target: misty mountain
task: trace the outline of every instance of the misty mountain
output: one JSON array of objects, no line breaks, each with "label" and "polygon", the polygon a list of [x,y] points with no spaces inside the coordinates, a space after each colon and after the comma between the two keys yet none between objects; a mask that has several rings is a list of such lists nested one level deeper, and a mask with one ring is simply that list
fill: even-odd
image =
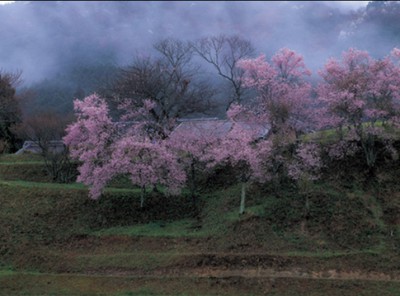
[{"label": "misty mountain", "polygon": [[350,28],[344,33],[348,43],[351,43],[358,47],[369,51],[374,56],[378,58],[388,54],[394,47],[400,47],[400,1],[372,1],[367,5],[366,9],[359,11],[355,18],[351,23]]},{"label": "misty mountain", "polygon": [[176,38],[187,41],[218,34],[236,34],[250,40],[256,48],[257,54],[262,53],[270,56],[282,47],[288,47],[295,50],[304,56],[306,64],[315,73],[330,56],[339,56],[342,51],[350,47],[368,50],[376,54],[388,54],[387,48],[392,48],[399,44],[399,30],[388,30],[386,26],[396,24],[395,28],[399,28],[399,11],[392,8],[400,6],[395,1],[389,12],[391,17],[388,25],[387,6],[374,4],[357,11],[344,9],[332,3],[318,2],[294,2],[290,1],[272,2],[221,2],[202,1],[198,2],[150,1],[129,2],[123,1],[79,1],[74,2],[60,1],[22,1],[0,7],[0,68],[4,71],[12,71],[21,70],[25,87],[32,88],[36,96],[30,103],[38,108],[47,103],[57,110],[71,109],[72,99],[76,94],[87,94],[104,85],[107,79],[112,79],[116,67],[128,65],[137,53],[149,55],[153,54],[152,44],[164,38]]}]

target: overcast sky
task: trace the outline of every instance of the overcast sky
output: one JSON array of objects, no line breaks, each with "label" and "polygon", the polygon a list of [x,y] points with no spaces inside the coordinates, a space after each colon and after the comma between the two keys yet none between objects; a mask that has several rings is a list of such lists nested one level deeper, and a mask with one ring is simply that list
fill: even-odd
[{"label": "overcast sky", "polygon": [[[344,8],[344,9],[348,9],[348,8],[352,9],[356,9],[363,6],[368,5],[366,4],[370,1],[323,1],[321,2],[330,3],[335,6],[338,4]],[[12,3],[16,1],[0,1],[0,5],[1,5]]]},{"label": "overcast sky", "polygon": [[[65,72],[63,67],[81,64],[84,60],[87,64],[110,61],[123,66],[131,62],[134,51],[149,52],[151,45],[163,38],[177,38],[183,40],[192,40],[202,37],[222,34],[243,36],[251,41],[259,53],[271,55],[281,48],[288,47],[304,55],[309,68],[316,69],[321,66],[328,57],[339,55],[342,50],[348,46],[343,40],[338,40],[338,36],[347,36],[352,28],[345,22],[346,16],[340,15],[367,5],[368,1],[215,1],[134,1],[130,2],[118,1],[49,1],[34,5],[18,5],[22,2],[4,5],[0,28],[2,43],[0,50],[0,68],[9,71],[22,70],[24,81],[29,82],[38,81]],[[325,9],[326,6],[332,8],[331,12]],[[361,49],[370,50],[367,45]]]},{"label": "overcast sky", "polygon": [[335,6],[337,7],[338,5],[342,7],[344,8],[342,9],[357,9],[361,7],[363,7],[367,5],[369,1],[322,1],[330,5]]}]

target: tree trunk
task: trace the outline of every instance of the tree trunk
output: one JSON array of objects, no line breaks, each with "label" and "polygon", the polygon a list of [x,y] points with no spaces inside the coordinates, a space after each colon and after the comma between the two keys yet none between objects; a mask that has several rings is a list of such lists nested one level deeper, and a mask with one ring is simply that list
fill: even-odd
[{"label": "tree trunk", "polygon": [[301,232],[304,234],[306,232],[307,226],[307,222],[309,218],[310,212],[310,206],[308,193],[306,193],[305,196],[305,207],[304,211],[303,220],[301,223],[300,228],[301,226]]},{"label": "tree trunk", "polygon": [[145,186],[142,186],[141,191],[141,197],[140,204],[140,208],[143,208],[144,204],[145,192],[146,188],[145,190]]},{"label": "tree trunk", "polygon": [[305,212],[305,216],[308,217],[310,211],[310,207],[308,194],[306,194],[305,197],[305,210],[306,210]]},{"label": "tree trunk", "polygon": [[196,206],[197,201],[195,192],[196,186],[196,181],[195,176],[196,178],[195,171],[195,166],[193,161],[192,160],[191,167],[191,179],[190,190],[192,201],[194,206]]},{"label": "tree trunk", "polygon": [[239,214],[243,214],[245,211],[245,206],[246,190],[246,184],[247,183],[243,182],[241,184],[241,196],[240,207]]}]

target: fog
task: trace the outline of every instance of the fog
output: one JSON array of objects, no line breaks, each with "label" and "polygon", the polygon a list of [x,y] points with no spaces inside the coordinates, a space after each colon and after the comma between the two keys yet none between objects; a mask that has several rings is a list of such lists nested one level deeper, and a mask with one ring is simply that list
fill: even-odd
[{"label": "fog", "polygon": [[398,40],[386,32],[382,32],[382,26],[373,22],[365,22],[366,2],[359,3],[326,1],[317,2],[303,1],[260,2],[254,1],[230,2],[226,1],[214,2],[210,1],[188,2],[161,1],[157,2],[146,1],[130,2],[115,1],[111,2],[59,1],[38,2],[21,1],[0,6],[0,68],[4,71],[22,71],[22,77],[25,85],[37,84],[63,74],[78,65],[126,65],[131,62],[135,53],[151,54],[153,42],[171,37],[183,40],[194,40],[206,36],[222,34],[237,34],[251,41],[255,47],[257,53],[264,53],[269,57],[279,49],[283,47],[294,49],[305,57],[306,64],[315,74],[323,65],[329,57],[340,57],[341,52],[351,47],[367,50],[376,56],[383,56],[398,44]]},{"label": "fog", "polygon": [[38,81],[53,75],[72,63],[102,63],[113,61],[119,64],[129,63],[136,48],[146,52],[156,40],[171,37],[188,40],[210,35],[225,34],[238,34],[251,40],[259,52],[270,54],[282,47],[290,47],[302,53],[310,65],[315,64],[314,60],[318,55],[318,60],[330,55],[334,55],[338,47],[337,40],[340,31],[346,28],[346,24],[340,22],[351,10],[343,10],[343,4],[299,2],[80,2],[66,2],[60,1],[38,2],[22,1],[0,7],[0,36],[1,40],[0,57],[1,68],[5,70],[22,70],[24,80],[28,82]]}]

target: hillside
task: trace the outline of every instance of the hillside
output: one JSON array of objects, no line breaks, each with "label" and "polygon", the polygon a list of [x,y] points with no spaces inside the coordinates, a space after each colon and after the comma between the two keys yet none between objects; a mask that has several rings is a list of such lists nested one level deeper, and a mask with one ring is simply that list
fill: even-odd
[{"label": "hillside", "polygon": [[400,245],[398,187],[394,179],[399,173],[394,164],[379,172],[381,183],[363,187],[355,174],[344,182],[339,174],[332,174],[310,188],[310,214],[306,221],[302,218],[302,200],[297,191],[290,186],[264,188],[252,187],[249,192],[248,208],[244,215],[238,216],[239,186],[229,184],[227,177],[220,174],[205,182],[197,208],[193,206],[189,197],[167,198],[156,192],[148,193],[144,209],[139,206],[139,191],[116,181],[99,201],[88,200],[86,188],[79,184],[50,184],[39,158],[4,156],[0,157],[0,196],[1,246],[0,295],[400,295],[399,249]]}]

